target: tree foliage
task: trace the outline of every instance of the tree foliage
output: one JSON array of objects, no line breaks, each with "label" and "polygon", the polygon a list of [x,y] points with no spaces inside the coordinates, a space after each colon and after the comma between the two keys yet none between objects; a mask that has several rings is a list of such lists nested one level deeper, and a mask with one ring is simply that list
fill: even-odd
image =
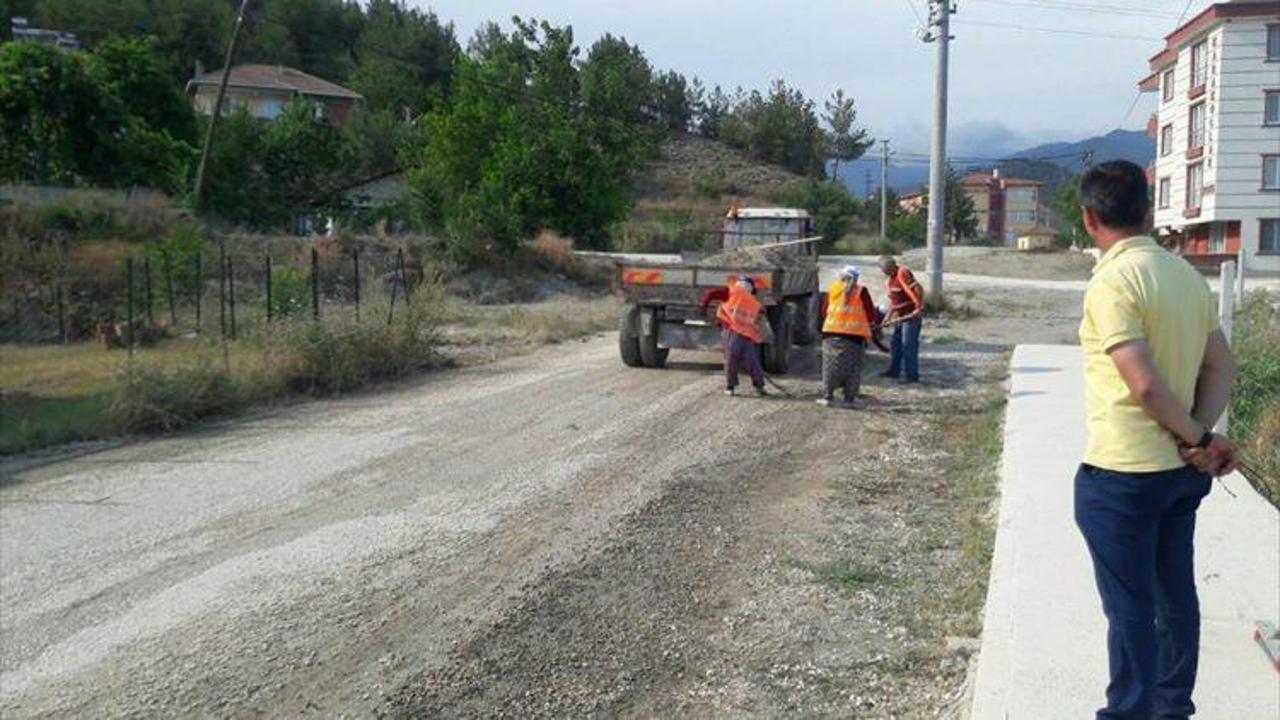
[{"label": "tree foliage", "polygon": [[830,140],[829,155],[834,162],[831,176],[838,178],[839,163],[852,161],[862,156],[872,143],[864,129],[856,128],[855,123],[857,115],[853,98],[845,96],[843,89],[838,89],[825,104],[826,113],[822,116],[830,128]]},{"label": "tree foliage", "polygon": [[[150,58],[146,44],[124,41],[103,46],[103,56],[66,53],[50,46],[24,42],[7,43],[0,50],[0,178],[13,181],[65,184],[90,184],[113,187],[148,186],[172,191],[182,187],[192,148],[170,130],[185,131],[189,118],[174,101],[175,89],[153,80],[158,67]],[[134,106],[143,108],[142,114],[133,114]],[[166,124],[149,124],[149,118]],[[133,97],[138,106],[124,101]]]},{"label": "tree foliage", "polygon": [[500,39],[489,33],[482,53],[461,58],[456,66],[453,91],[447,103],[424,118],[424,144],[411,179],[428,223],[444,228],[455,256],[467,261],[488,245],[506,251],[539,229],[549,228],[589,246],[605,246],[608,227],[629,208],[629,176],[644,155],[648,64],[638,50],[621,39],[606,36],[594,45],[585,62],[579,63],[571,29],[516,19],[514,32]]},{"label": "tree foliage", "polygon": [[354,48],[359,64],[350,79],[351,87],[364,95],[368,108],[415,116],[429,110],[447,94],[453,65],[460,52],[453,25],[441,23],[434,13],[421,11],[392,0],[371,0],[365,11],[364,27]]}]

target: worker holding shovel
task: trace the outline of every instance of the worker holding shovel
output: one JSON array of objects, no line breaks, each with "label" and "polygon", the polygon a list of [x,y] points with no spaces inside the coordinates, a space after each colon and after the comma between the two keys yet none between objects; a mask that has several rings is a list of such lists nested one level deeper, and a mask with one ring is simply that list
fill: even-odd
[{"label": "worker holding shovel", "polygon": [[766,381],[761,359],[760,344],[765,341],[763,306],[755,296],[755,287],[751,278],[743,277],[731,283],[728,292],[728,299],[721,303],[717,309],[716,315],[723,329],[722,342],[725,355],[725,365],[726,395],[735,395],[739,371],[744,368],[749,372],[756,394],[763,397],[769,395],[764,386]]},{"label": "worker holding shovel", "polygon": [[873,340],[878,312],[867,288],[859,282],[860,272],[856,266],[846,266],[841,272],[840,278],[829,289],[823,309],[822,342],[822,368],[824,395],[817,403],[827,406],[834,404],[836,388],[842,388],[845,407],[853,404],[859,392],[863,360],[868,342]]}]

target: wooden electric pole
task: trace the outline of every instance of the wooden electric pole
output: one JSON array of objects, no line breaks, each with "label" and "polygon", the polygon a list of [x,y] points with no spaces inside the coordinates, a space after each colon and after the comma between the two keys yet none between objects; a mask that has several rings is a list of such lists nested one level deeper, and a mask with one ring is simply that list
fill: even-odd
[{"label": "wooden electric pole", "polygon": [[218,92],[203,142],[192,197],[193,206],[197,213],[201,210],[207,163],[215,131],[218,124],[239,37],[249,0],[241,0],[238,12],[228,45]]}]

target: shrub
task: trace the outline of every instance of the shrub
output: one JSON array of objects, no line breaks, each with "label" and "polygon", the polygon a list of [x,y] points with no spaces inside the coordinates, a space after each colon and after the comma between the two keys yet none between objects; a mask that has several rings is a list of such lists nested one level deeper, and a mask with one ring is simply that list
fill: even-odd
[{"label": "shrub", "polygon": [[1280,411],[1280,312],[1275,305],[1275,299],[1264,290],[1249,294],[1236,316],[1233,343],[1239,370],[1231,405],[1231,434],[1245,454],[1247,460],[1260,475],[1250,478],[1261,485],[1258,489],[1274,503],[1280,505]]},{"label": "shrub", "polygon": [[[190,361],[177,363],[160,355],[139,358],[124,369],[109,411],[114,424],[121,432],[132,433],[174,430],[206,417],[228,412],[241,406],[249,395],[249,384],[236,381],[222,364],[218,363],[213,352],[198,355]],[[257,387],[252,395],[261,396],[263,388]]]}]

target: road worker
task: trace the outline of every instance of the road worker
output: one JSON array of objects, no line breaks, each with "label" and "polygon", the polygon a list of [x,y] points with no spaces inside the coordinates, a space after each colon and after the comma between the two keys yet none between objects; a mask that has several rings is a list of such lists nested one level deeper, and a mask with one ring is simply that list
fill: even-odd
[{"label": "road worker", "polygon": [[725,355],[725,395],[735,395],[739,371],[745,367],[751,377],[757,396],[766,396],[764,372],[761,359],[760,344],[765,340],[761,324],[763,320],[763,306],[755,296],[755,288],[752,279],[744,277],[731,283],[728,292],[728,298],[718,306],[716,315],[722,327],[722,343]]},{"label": "road worker", "polygon": [[889,311],[884,323],[894,322],[891,344],[891,356],[890,367],[882,376],[892,378],[899,378],[903,384],[919,382],[919,348],[924,308],[924,290],[908,268],[899,266],[892,256],[883,256],[879,261],[880,268],[887,278],[887,287],[889,303]]},{"label": "road worker", "polygon": [[835,390],[842,388],[844,406],[853,405],[860,388],[862,365],[868,342],[873,340],[878,312],[866,287],[859,282],[860,272],[856,266],[845,266],[828,291],[823,309],[822,342],[822,369],[824,396],[817,402],[828,407],[835,403]]}]

